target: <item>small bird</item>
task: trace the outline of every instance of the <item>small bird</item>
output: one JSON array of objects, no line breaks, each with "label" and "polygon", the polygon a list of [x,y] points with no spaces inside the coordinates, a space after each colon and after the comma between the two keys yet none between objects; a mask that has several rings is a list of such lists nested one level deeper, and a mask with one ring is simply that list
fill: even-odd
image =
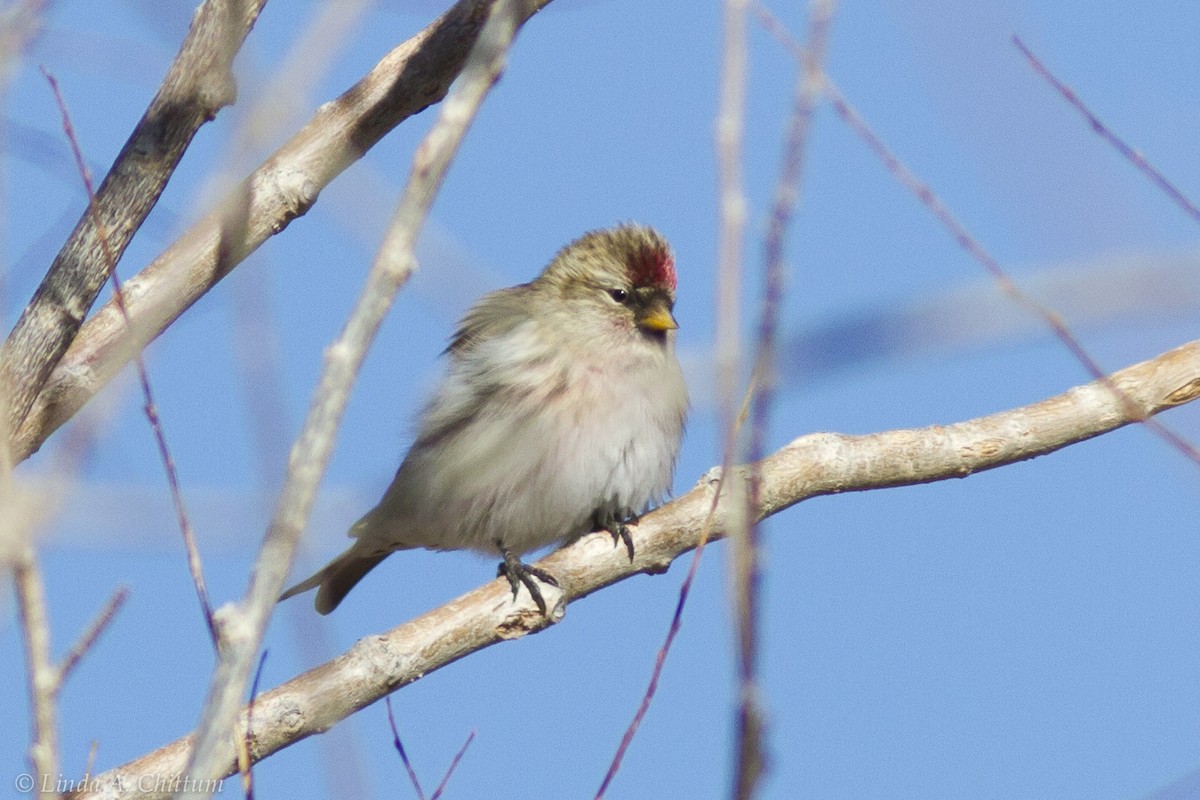
[{"label": "small bird", "polygon": [[673,253],[664,238],[651,228],[628,224],[587,233],[561,250],[534,281],[486,294],[465,314],[447,350],[449,367],[420,416],[414,441],[380,502],[348,530],[355,543],[313,576],[286,591],[279,600],[316,588],[315,610],[327,615],[370,570],[394,551],[407,549],[470,550],[502,557],[497,574],[507,578],[515,598],[523,584],[544,615],[547,608],[535,579],[557,586],[554,576],[522,562],[519,556],[551,544],[569,542],[592,530],[606,530],[635,557],[627,526],[669,490],[689,402],[674,348],[677,323],[672,313],[677,282]]}]

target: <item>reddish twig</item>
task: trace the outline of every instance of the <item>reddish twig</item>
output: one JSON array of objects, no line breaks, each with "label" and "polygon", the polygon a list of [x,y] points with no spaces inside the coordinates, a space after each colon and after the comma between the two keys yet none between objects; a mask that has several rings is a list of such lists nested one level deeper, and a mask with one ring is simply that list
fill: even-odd
[{"label": "reddish twig", "polygon": [[[1127,413],[1136,412],[1136,406],[1122,390],[1115,384],[1072,332],[1061,315],[1019,288],[996,260],[949,210],[931,188],[906,167],[849,103],[831,80],[825,80],[825,93],[838,115],[883,163],[886,169],[925,206],[970,256],[984,267],[1004,294],[1014,302],[1042,320],[1060,342],[1094,379],[1103,384],[1124,407]],[[1165,424],[1151,417],[1143,417],[1139,421],[1174,449],[1196,464],[1200,464],[1200,450]],[[759,16],[767,30],[779,40],[799,59],[808,58],[802,48],[766,9],[759,9]]]},{"label": "reddish twig", "polygon": [[1200,222],[1200,208],[1193,202],[1143,155],[1110,130],[1070,87],[1056,77],[1028,47],[1018,35],[1012,37],[1013,43],[1029,62],[1034,71],[1062,95],[1064,99],[1086,119],[1093,131],[1110,144],[1177,204],[1189,216],[1196,222]]},{"label": "reddish twig", "polygon": [[726,469],[722,471],[700,541],[694,552],[685,578],[680,587],[678,599],[666,637],[658,651],[649,682],[638,709],[626,730],[615,754],[595,796],[595,800],[601,800],[618,772],[624,757],[648,711],[656,692],[670,650],[682,624],[682,615],[701,560],[701,556],[707,542],[723,484],[728,473]]},{"label": "reddish twig", "polygon": [[430,800],[439,800],[451,777],[458,766],[470,745],[476,736],[476,732],[472,729],[469,733],[464,743],[454,757],[434,792],[431,796]]},{"label": "reddish twig", "polygon": [[717,296],[717,369],[725,440],[723,466],[709,513],[683,582],[667,634],[657,653],[649,682],[635,715],[626,729],[594,798],[601,800],[620,769],[622,761],[650,707],[669,653],[682,624],[683,612],[711,530],[717,502],[733,461],[737,438],[734,408],[740,352],[739,315],[743,234],[746,204],[742,185],[741,152],[745,99],[746,65],[746,0],[726,0],[724,54],[721,76],[720,103],[716,121],[715,146],[719,170],[720,215]]},{"label": "reddish twig", "polygon": [[[387,712],[388,721],[393,737],[393,745],[400,757],[416,793],[418,800],[425,800],[425,795],[415,770],[401,741],[389,696],[384,698]],[[449,781],[476,735],[473,729],[468,735],[464,743],[451,761],[429,800],[438,800],[443,793]]]},{"label": "reddish twig", "polygon": [[128,597],[129,591],[128,586],[121,586],[116,590],[90,624],[79,637],[65,656],[58,668],[58,683],[62,684],[112,621]]},{"label": "reddish twig", "polygon": [[[804,151],[813,111],[822,94],[824,56],[835,5],[834,0],[815,0],[810,7],[808,58],[801,60],[794,93],[794,102],[764,245],[764,284],[754,372],[749,458],[755,464],[765,454],[765,440],[774,398],[777,339],[779,309],[783,299],[785,270],[783,244],[797,204],[804,161]],[[734,797],[752,798],[764,768],[763,743],[763,714],[758,686],[758,653],[760,566],[760,526],[751,520],[743,537],[734,538],[734,599],[738,632],[738,670],[740,686],[736,722],[738,756],[734,781]],[[751,470],[747,510],[758,507],[761,478],[758,469]]]},{"label": "reddish twig", "polygon": [[407,772],[419,800],[425,800],[425,795],[422,787],[401,740],[389,696],[385,698],[385,702],[388,720],[393,736],[393,744]]},{"label": "reddish twig", "polygon": [[238,769],[241,776],[243,789],[246,800],[254,800],[253,767],[254,762],[251,756],[253,729],[253,715],[255,702],[268,651],[264,650],[261,655],[258,664],[252,683],[246,714],[246,732],[240,739],[238,750]]},{"label": "reddish twig", "polygon": [[[154,399],[144,359],[139,351],[134,357],[136,369],[144,400],[143,409],[152,430],[166,474],[175,511],[187,554],[188,565],[210,636],[215,649],[219,641],[193,530],[184,503],[176,466],[170,451]],[[75,159],[78,170],[88,197],[89,211],[92,215],[114,293],[114,299],[128,326],[130,320],[116,266],[116,259],[109,242],[108,233],[98,210],[91,173],[87,166],[65,102],[55,77],[43,67],[42,71],[51,88],[61,115],[63,129]]]},{"label": "reddish twig", "polygon": [[[921,181],[901,163],[836,89],[827,83],[826,89],[831,102],[838,114],[882,160],[889,171],[924,204],[952,235],[962,248],[987,270],[1003,293],[1016,303],[1042,319],[1059,341],[1094,379],[1104,384],[1130,412],[1137,408],[1124,392],[1112,382],[1108,375],[1072,332],[1061,315],[1038,301],[1018,287],[999,264],[951,213],[929,186]],[[1190,460],[1200,465],[1200,450],[1160,421],[1146,416],[1140,422]]]}]

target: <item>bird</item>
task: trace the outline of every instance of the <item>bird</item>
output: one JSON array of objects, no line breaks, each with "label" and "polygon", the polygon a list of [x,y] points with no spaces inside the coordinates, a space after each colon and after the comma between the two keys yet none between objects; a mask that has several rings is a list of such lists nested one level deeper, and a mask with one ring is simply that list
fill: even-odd
[{"label": "bird", "polygon": [[314,605],[319,614],[329,614],[369,571],[394,551],[420,548],[439,551],[468,550],[501,557],[496,577],[507,577],[515,601],[523,584],[542,613],[547,611],[538,581],[558,586],[556,577],[519,559],[531,551],[572,541],[591,531],[606,531],[635,558],[628,526],[669,491],[685,427],[689,399],[674,348],[678,325],[673,313],[677,280],[674,255],[665,238],[651,227],[625,223],[586,233],[558,251],[536,279],[484,295],[465,314],[445,351],[447,368],[417,420],[413,442],[379,503],[348,530],[354,544],[316,573],[281,594],[280,600],[317,588]]}]

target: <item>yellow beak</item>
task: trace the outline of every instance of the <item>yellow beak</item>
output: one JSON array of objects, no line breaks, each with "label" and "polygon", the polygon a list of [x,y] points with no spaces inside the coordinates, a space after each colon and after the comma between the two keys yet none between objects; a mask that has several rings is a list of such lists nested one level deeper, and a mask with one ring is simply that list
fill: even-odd
[{"label": "yellow beak", "polygon": [[679,328],[678,324],[668,308],[664,305],[656,304],[638,317],[635,323],[642,329],[654,332],[661,332]]}]

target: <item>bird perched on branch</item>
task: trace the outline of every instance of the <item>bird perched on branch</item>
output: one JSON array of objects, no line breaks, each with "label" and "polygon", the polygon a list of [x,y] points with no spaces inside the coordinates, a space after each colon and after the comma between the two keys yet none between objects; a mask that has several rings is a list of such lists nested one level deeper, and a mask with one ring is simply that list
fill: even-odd
[{"label": "bird perched on branch", "polygon": [[635,556],[627,525],[668,491],[684,427],[688,398],[674,348],[677,324],[672,314],[677,282],[673,254],[663,237],[648,227],[624,225],[587,233],[561,250],[534,281],[485,295],[465,315],[448,349],[448,369],[419,419],[416,438],[379,504],[350,528],[353,545],[310,578],[283,593],[281,600],[319,586],[314,605],[320,614],[330,613],[358,581],[392,552],[405,549],[472,550],[502,557],[498,574],[507,577],[515,597],[523,584],[544,614],[547,610],[537,580],[557,585],[554,576],[523,563],[519,556],[554,543],[568,542],[592,530],[607,530]]}]

